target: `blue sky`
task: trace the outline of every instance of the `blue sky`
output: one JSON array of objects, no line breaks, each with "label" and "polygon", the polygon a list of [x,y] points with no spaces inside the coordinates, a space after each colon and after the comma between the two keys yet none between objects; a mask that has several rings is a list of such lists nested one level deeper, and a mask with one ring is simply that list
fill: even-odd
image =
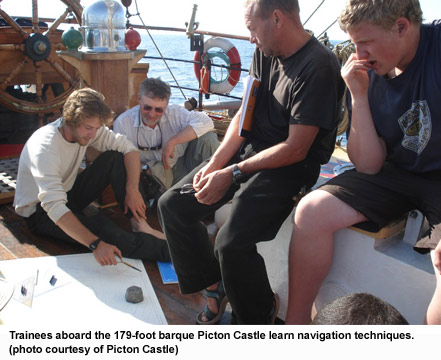
[{"label": "blue sky", "polygon": [[[144,21],[147,25],[185,28],[185,22],[189,21],[194,4],[198,5],[196,20],[200,23],[199,29],[218,32],[248,36],[248,31],[244,25],[242,0],[224,0],[217,2],[210,0],[165,0],[159,1],[137,0],[139,10]],[[308,22],[305,27],[312,30],[317,36],[337,18],[346,0],[326,0],[314,16]],[[3,0],[0,4],[1,8],[10,14],[28,16],[31,12],[31,0]],[[39,14],[43,17],[55,17],[62,13],[65,7],[63,3],[57,0],[39,0]],[[441,0],[420,0],[425,19],[430,21],[441,17]],[[301,15],[302,21],[306,20],[323,0],[300,0]],[[337,23],[327,33],[332,40],[343,40],[347,37],[339,28]],[[136,0],[132,0],[132,4],[129,9],[132,14],[136,12],[135,4]],[[89,5],[96,0],[80,0],[83,6]],[[140,21],[134,19],[132,23],[140,23]]]}]

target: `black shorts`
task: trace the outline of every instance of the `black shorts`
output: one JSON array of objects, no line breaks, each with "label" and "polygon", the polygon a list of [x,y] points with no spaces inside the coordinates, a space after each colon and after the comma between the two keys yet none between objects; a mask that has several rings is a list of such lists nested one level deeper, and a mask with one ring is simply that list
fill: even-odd
[{"label": "black shorts", "polygon": [[[320,188],[330,193],[367,217],[369,221],[358,225],[363,228],[370,231],[377,231],[393,220],[414,209],[420,210],[426,217],[431,227],[441,228],[441,177],[439,173],[419,174],[409,172],[386,162],[380,172],[375,175],[371,175],[360,173],[353,169],[346,172],[330,180]],[[424,248],[434,249],[439,241],[439,231],[435,231],[430,237],[424,239]]]}]

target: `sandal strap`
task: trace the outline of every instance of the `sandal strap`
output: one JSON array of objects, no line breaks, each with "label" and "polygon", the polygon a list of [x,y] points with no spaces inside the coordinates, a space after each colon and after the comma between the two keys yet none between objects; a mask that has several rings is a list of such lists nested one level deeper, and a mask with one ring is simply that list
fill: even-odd
[{"label": "sandal strap", "polygon": [[[198,314],[197,321],[199,324],[212,323],[217,322],[222,316],[225,310],[226,303],[228,302],[223,286],[222,281],[221,281],[215,290],[210,290],[206,289],[205,292],[206,297],[215,299],[216,301],[218,312],[214,313],[208,308],[208,304],[205,306],[204,311]],[[204,314],[207,320],[208,321],[202,321],[201,318],[202,314]]]},{"label": "sandal strap", "polygon": [[225,296],[226,295],[224,290],[222,281],[220,281],[217,288],[214,290],[205,289],[205,294],[207,297],[216,299],[219,304],[220,302]]},{"label": "sandal strap", "polygon": [[213,312],[209,310],[208,305],[206,305],[204,309],[204,314],[208,321],[210,321],[216,317],[217,315],[217,313],[213,313]]},{"label": "sandal strap", "polygon": [[217,300],[217,302],[220,298],[221,294],[218,293],[217,290],[210,290],[206,289],[205,292],[205,296],[209,298],[213,298]]}]

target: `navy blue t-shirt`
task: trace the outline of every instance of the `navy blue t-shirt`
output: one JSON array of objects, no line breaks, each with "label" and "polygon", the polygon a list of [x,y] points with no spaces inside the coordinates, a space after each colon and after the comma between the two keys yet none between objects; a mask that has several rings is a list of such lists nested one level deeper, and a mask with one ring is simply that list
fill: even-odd
[{"label": "navy blue t-shirt", "polygon": [[416,55],[404,72],[395,78],[389,79],[385,76],[379,76],[370,70],[369,102],[373,119],[379,136],[385,140],[387,148],[387,160],[406,170],[414,172],[427,172],[441,169],[441,20],[421,26],[421,35],[418,49]]}]

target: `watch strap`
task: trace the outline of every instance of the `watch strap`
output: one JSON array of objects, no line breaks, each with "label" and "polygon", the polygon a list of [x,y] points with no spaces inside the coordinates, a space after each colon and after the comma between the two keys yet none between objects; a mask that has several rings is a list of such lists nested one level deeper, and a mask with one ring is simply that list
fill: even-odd
[{"label": "watch strap", "polygon": [[237,164],[233,164],[231,168],[232,169],[232,173],[233,181],[236,185],[238,185],[245,181],[245,175],[242,173]]},{"label": "watch strap", "polygon": [[92,251],[97,250],[95,249],[99,246],[98,245],[101,241],[101,239],[97,238],[99,239],[97,239],[91,243],[89,244],[88,248]]}]

